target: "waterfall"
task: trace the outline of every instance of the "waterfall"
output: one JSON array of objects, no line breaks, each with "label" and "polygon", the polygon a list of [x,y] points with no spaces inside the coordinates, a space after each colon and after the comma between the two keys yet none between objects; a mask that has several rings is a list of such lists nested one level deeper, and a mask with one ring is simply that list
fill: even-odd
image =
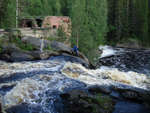
[{"label": "waterfall", "polygon": [[40,50],[40,52],[43,52],[44,43],[44,39],[42,37],[41,41]]}]

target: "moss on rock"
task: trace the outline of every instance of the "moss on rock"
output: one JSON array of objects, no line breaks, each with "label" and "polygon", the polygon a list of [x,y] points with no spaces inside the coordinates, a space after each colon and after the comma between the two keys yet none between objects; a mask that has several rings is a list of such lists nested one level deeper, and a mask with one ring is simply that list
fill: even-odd
[{"label": "moss on rock", "polygon": [[62,98],[64,103],[65,109],[65,113],[112,113],[114,108],[114,102],[109,96],[103,95],[99,93],[92,95],[86,92],[87,91],[77,90],[73,90],[68,93],[61,95]]}]

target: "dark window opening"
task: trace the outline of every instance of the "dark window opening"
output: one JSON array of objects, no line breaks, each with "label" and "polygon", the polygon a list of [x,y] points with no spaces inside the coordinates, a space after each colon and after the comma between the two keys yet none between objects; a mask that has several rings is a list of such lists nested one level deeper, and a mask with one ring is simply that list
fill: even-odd
[{"label": "dark window opening", "polygon": [[53,25],[53,29],[56,29],[56,25]]},{"label": "dark window opening", "polygon": [[33,24],[32,21],[27,21],[26,23],[26,27],[32,27]]},{"label": "dark window opening", "polygon": [[36,19],[36,20],[38,27],[42,27],[42,24],[43,20],[41,19]]}]

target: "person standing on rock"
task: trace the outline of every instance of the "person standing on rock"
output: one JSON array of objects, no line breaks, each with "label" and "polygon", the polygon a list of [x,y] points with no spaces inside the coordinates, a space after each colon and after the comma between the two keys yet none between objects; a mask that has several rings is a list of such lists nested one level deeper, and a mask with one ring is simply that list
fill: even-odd
[{"label": "person standing on rock", "polygon": [[78,55],[78,49],[76,45],[72,48],[73,54],[74,52],[77,57]]}]

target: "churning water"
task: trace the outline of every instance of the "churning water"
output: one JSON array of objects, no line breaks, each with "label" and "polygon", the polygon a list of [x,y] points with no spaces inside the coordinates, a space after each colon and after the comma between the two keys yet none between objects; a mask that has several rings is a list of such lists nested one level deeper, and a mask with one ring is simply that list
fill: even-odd
[{"label": "churning water", "polygon": [[60,73],[60,69],[62,68],[65,63],[65,60],[61,62],[54,61],[48,60],[44,60],[46,61],[27,62],[17,63],[8,64],[10,63],[1,62],[0,69],[1,69],[0,76],[0,94],[2,95],[3,105],[7,110],[8,113],[58,113],[62,113],[63,107],[61,100],[59,96],[60,94],[65,92],[65,91],[77,88],[79,89],[86,86],[84,83],[80,83],[79,81],[71,79],[66,77]]},{"label": "churning water", "polygon": [[100,66],[112,68],[116,68],[122,71],[132,71],[145,74],[150,76],[150,50],[146,49],[134,49],[124,48],[105,46],[100,46],[99,49],[102,50],[102,53],[99,61],[98,64]]}]

